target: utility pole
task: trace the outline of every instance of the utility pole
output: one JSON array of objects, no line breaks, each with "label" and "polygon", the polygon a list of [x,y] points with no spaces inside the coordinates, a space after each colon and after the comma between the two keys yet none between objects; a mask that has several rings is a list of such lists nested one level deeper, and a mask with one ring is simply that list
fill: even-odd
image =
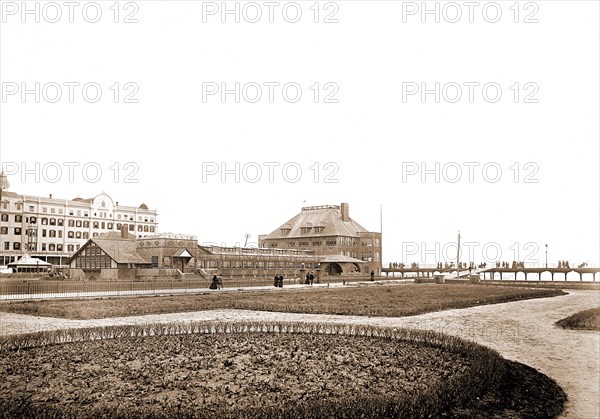
[{"label": "utility pole", "polygon": [[460,276],[460,241],[461,237],[460,235],[460,231],[458,232],[457,257],[457,280]]},{"label": "utility pole", "polygon": [[247,245],[248,239],[252,236],[248,233],[246,233],[245,236],[245,242],[244,247],[248,246]]}]

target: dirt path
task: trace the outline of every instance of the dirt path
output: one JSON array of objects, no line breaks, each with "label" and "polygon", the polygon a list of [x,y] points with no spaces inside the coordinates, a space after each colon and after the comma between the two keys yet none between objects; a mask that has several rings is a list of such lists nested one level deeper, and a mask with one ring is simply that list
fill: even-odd
[{"label": "dirt path", "polygon": [[600,305],[600,294],[596,291],[573,291],[569,295],[437,312],[416,316],[396,318],[280,313],[237,310],[220,310],[201,312],[154,315],[81,321],[46,318],[5,313],[0,313],[0,335],[70,327],[81,327],[102,325],[178,321],[211,320],[266,320],[347,323],[366,323],[376,325],[434,330],[472,340],[495,349],[505,357],[528,365],[555,379],[568,395],[569,399],[564,418],[588,419],[600,417],[600,334],[595,332],[563,330],[554,326],[554,322],[578,311]]}]

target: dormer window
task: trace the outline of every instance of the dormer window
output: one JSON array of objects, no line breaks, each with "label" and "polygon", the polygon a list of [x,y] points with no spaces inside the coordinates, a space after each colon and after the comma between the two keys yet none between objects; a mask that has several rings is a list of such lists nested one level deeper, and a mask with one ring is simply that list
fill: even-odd
[{"label": "dormer window", "polygon": [[301,227],[301,234],[310,234],[310,229],[311,231],[312,227]]},{"label": "dormer window", "polygon": [[280,231],[282,236],[286,236],[290,233],[291,229],[289,228],[281,228]]}]

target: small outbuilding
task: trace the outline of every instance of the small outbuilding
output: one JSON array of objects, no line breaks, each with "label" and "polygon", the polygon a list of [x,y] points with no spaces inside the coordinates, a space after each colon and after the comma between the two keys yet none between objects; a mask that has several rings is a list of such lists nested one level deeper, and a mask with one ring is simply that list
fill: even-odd
[{"label": "small outbuilding", "polygon": [[13,272],[34,273],[46,273],[51,272],[52,264],[44,261],[38,258],[32,257],[28,255],[25,255],[17,261],[8,264],[8,267],[13,269]]}]

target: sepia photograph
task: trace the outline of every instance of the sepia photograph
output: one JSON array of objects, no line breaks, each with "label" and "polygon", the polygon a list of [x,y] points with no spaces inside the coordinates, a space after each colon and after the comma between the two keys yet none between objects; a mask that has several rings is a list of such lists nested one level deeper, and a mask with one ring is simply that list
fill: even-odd
[{"label": "sepia photograph", "polygon": [[600,2],[591,0],[402,1],[388,0],[204,1],[200,0],[0,0],[0,418],[520,418],[600,419]]}]

